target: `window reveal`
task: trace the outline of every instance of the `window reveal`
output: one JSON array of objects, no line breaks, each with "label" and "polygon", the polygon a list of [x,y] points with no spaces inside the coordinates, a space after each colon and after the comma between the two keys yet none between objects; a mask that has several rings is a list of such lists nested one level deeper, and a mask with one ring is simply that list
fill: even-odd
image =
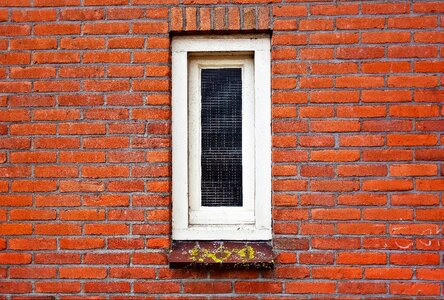
[{"label": "window reveal", "polygon": [[218,69],[201,69],[201,169],[201,196],[202,206],[242,206],[242,68],[220,68]]}]

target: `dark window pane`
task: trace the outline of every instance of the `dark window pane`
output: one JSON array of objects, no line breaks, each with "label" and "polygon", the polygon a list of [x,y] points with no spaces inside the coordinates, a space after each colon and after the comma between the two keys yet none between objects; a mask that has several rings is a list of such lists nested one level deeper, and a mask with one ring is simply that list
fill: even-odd
[{"label": "dark window pane", "polygon": [[202,206],[242,206],[242,75],[241,68],[224,68],[220,69],[202,69],[201,74],[201,126],[202,133],[201,180]]}]

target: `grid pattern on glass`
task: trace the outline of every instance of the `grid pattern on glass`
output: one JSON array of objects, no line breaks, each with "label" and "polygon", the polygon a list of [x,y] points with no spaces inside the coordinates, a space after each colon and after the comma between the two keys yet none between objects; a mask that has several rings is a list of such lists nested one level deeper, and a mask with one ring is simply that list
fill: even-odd
[{"label": "grid pattern on glass", "polygon": [[201,69],[201,76],[201,198],[201,206],[242,206],[242,72],[241,68],[221,68],[217,69]]}]

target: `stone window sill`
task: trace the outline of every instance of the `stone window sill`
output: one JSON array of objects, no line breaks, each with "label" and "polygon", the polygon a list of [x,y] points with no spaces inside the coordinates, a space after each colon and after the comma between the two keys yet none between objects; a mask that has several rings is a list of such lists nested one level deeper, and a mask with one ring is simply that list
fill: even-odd
[{"label": "stone window sill", "polygon": [[272,269],[274,265],[271,242],[267,241],[250,241],[246,242],[242,241],[173,241],[172,248],[169,255],[169,264],[170,268],[200,268],[223,269]]}]

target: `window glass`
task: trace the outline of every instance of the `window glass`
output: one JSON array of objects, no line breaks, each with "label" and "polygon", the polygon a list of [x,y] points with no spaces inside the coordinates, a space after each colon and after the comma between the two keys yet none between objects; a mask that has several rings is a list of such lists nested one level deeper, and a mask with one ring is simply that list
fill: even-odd
[{"label": "window glass", "polygon": [[201,206],[242,206],[242,77],[242,68],[220,68],[216,69],[201,69],[201,174]]}]

